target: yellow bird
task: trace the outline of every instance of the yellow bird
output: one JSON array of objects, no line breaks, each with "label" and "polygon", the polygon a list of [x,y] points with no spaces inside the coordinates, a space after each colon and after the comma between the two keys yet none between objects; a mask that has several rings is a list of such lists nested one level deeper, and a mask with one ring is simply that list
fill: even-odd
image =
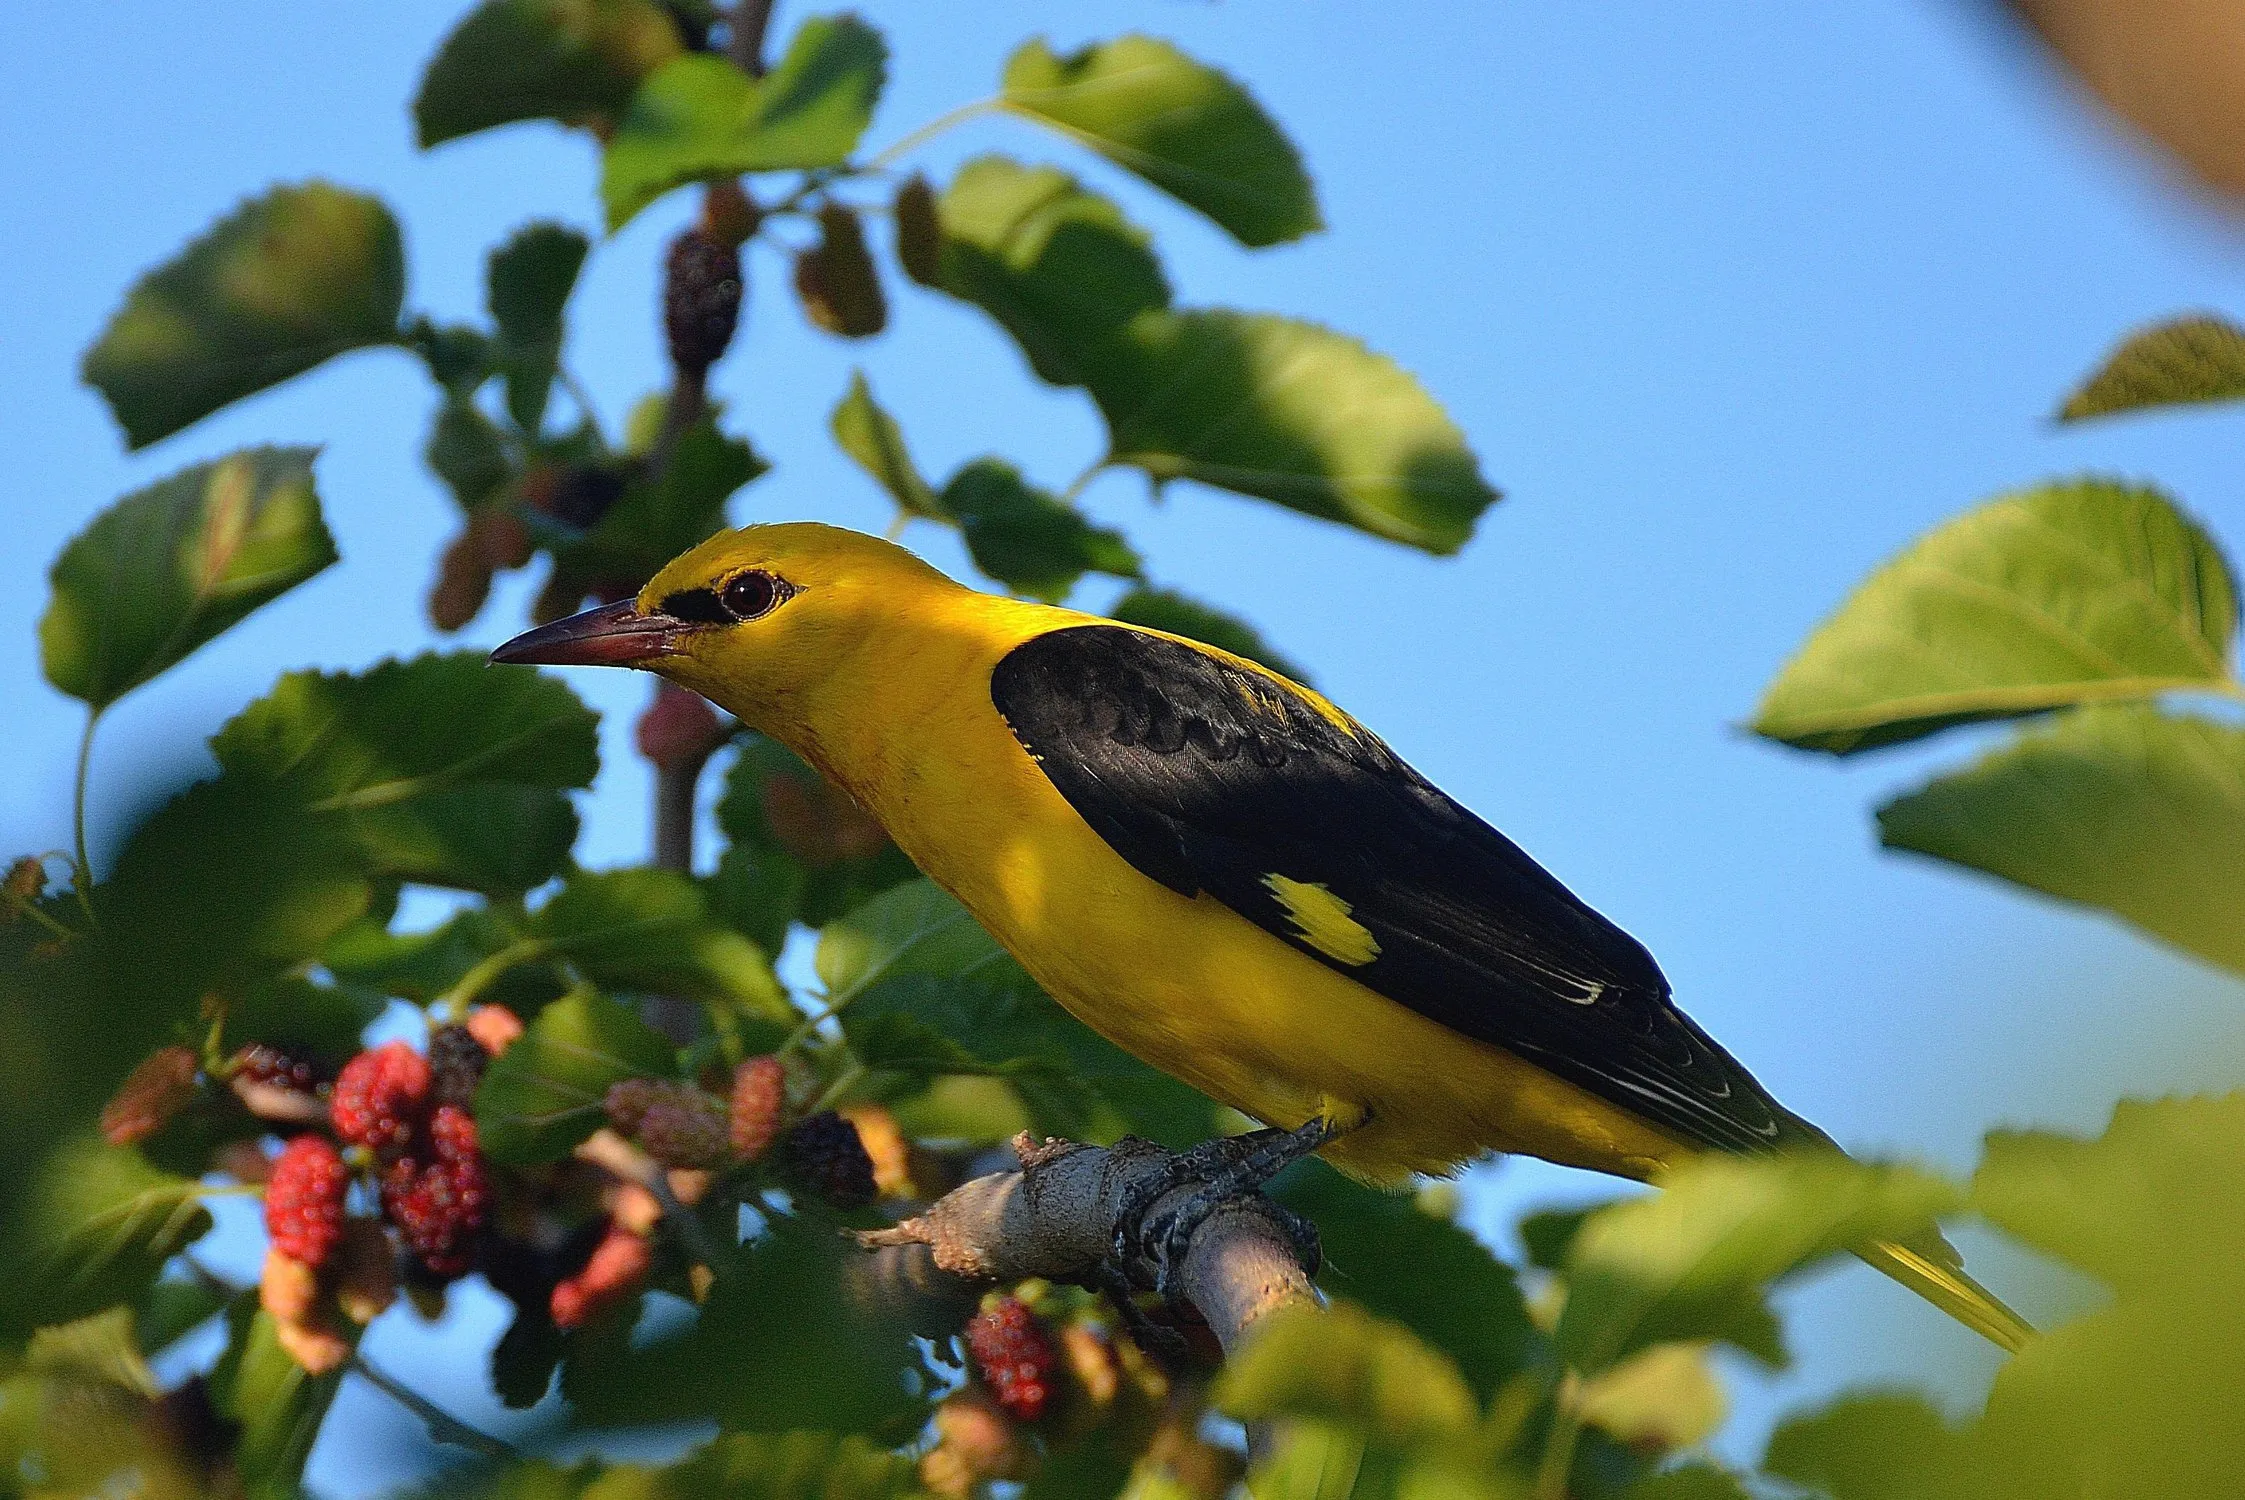
[{"label": "yellow bird", "polygon": [[[1322,696],[1250,661],[1177,636],[963,588],[896,545],[842,529],[800,522],[721,533],[667,565],[639,595],[523,634],[493,654],[496,662],[638,666],[699,692],[795,751],[869,810],[924,873],[955,896],[1064,1008],[1124,1049],[1272,1128],[1236,1175],[1251,1181],[1311,1149],[1359,1180],[1392,1185],[1500,1150],[1641,1180],[1694,1153],[1832,1147],[1828,1136],[1787,1111],[1677,1007],[1651,954]],[[2006,1349],[2032,1330],[1963,1272],[1954,1250],[1934,1235],[1857,1253]]]}]

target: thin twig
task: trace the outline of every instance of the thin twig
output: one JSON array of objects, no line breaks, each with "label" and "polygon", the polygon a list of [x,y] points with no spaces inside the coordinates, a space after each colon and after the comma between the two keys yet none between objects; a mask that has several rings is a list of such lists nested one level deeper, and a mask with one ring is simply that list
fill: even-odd
[{"label": "thin twig", "polygon": [[765,37],[773,7],[773,0],[738,0],[731,13],[728,55],[735,65],[752,78],[762,78],[766,71],[763,59]]},{"label": "thin twig", "polygon": [[515,1447],[456,1418],[367,1361],[363,1353],[353,1350],[348,1368],[386,1395],[421,1418],[433,1439],[476,1452],[486,1457],[504,1460],[520,1459],[523,1455]]}]

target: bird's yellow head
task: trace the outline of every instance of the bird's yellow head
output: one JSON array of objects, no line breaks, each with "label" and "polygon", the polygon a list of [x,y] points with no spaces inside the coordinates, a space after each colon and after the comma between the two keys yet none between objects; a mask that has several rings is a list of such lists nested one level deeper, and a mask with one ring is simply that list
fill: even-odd
[{"label": "bird's yellow head", "polygon": [[714,536],[666,565],[634,599],[601,606],[515,637],[491,655],[499,663],[627,666],[653,671],[707,696],[757,728],[777,733],[802,714],[804,699],[867,650],[896,651],[891,625],[913,618],[931,594],[961,591],[959,586],[899,546],[861,533],[815,523],[757,525]]}]

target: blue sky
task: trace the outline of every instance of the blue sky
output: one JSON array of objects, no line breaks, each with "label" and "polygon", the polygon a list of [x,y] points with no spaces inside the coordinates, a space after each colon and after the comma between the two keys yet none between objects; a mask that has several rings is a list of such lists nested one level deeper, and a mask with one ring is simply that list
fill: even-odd
[{"label": "blue sky", "polygon": [[[1930,525],[2008,486],[2086,470],[2159,480],[2226,539],[2245,537],[2240,414],[2214,411],[2060,431],[2045,419],[2062,391],[2129,327],[2183,309],[2245,306],[2239,236],[2098,127],[1979,7],[1896,0],[1854,6],[1481,4],[1078,3],[1064,11],[1001,0],[870,4],[895,54],[873,146],[990,89],[1010,47],[1042,29],[1061,47],[1135,28],[1167,36],[1245,79],[1302,146],[1332,229],[1260,255],[1027,125],[980,121],[923,153],[931,172],[988,148],[1070,164],[1154,230],[1181,302],[1275,310],[1331,322],[1399,360],[1448,406],[1507,495],[1460,559],[1435,561],[1258,504],[1178,485],[1158,506],[1125,474],[1093,483],[1088,508],[1131,533],[1160,579],[1248,614],[1334,696],[1655,950],[1686,1006],[1791,1104],[1852,1146],[1965,1166],[1991,1124],[2093,1128],[2118,1095],[2235,1085],[2245,1073],[2245,989],[2104,921],[1873,847],[1868,808],[1971,751],[1961,740],[1841,766],[1763,746],[1736,731],[1780,661],[1866,571]],[[453,510],[417,459],[433,398],[406,356],[359,355],[130,457],[75,364],[132,279],[250,191],[315,175],[383,194],[406,225],[413,307],[447,318],[477,313],[485,250],[535,216],[596,228],[595,155],[583,138],[532,125],[417,154],[405,104],[456,3],[339,7],[250,0],[196,10],[129,3],[25,10],[0,56],[1,218],[0,441],[11,479],[0,583],[0,702],[11,703],[0,850],[64,844],[76,712],[39,679],[31,640],[49,562],[100,504],[190,462],[257,441],[325,443],[320,480],[345,562],[127,701],[103,726],[95,798],[194,773],[200,739],[286,667],[360,665],[434,644],[420,604]],[[1039,385],[979,314],[906,288],[886,337],[847,347],[807,330],[769,251],[752,260],[747,331],[714,386],[777,470],[735,502],[736,520],[811,516],[878,528],[887,512],[826,439],[825,414],[861,364],[931,472],[994,451],[1058,486],[1099,451],[1089,403]],[[1752,1453],[1773,1412],[1852,1381],[1901,1377],[1929,1358],[1966,1394],[1990,1366],[1972,1339],[1865,1271],[1841,1270],[1796,1296],[1798,1368],[1781,1382],[1743,1380],[1731,1452]],[[573,362],[611,423],[663,379],[652,267],[689,206],[677,197],[598,247],[573,311]],[[625,746],[643,684],[582,673],[575,684],[606,711],[607,771],[589,808],[588,863],[638,858],[649,788]],[[311,1478],[334,1497],[375,1490],[410,1469],[409,1422],[364,1394],[348,1396]],[[1521,1203],[1593,1196],[1592,1180],[1516,1163],[1474,1175],[1473,1221],[1502,1227]],[[383,1356],[476,1411],[458,1337],[403,1329]],[[463,637],[490,645],[524,615],[518,582]],[[926,530],[908,537],[949,567],[957,549]]]}]

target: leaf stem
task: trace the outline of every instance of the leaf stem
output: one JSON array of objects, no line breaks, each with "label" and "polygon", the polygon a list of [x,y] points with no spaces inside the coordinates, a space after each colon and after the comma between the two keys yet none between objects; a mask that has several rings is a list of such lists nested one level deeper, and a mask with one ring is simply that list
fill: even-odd
[{"label": "leaf stem", "polygon": [[98,927],[89,894],[93,878],[87,851],[85,820],[91,754],[95,733],[102,711],[100,707],[89,707],[80,740],[74,779],[73,806],[74,890],[90,927]]},{"label": "leaf stem", "polygon": [[868,1068],[853,1055],[846,1065],[825,1088],[807,1109],[806,1114],[817,1114],[834,1107],[835,1102],[864,1077]]},{"label": "leaf stem", "polygon": [[1543,1447],[1534,1490],[1535,1500],[1567,1500],[1569,1480],[1582,1426],[1578,1397],[1579,1380],[1570,1370],[1562,1379],[1554,1397],[1554,1417]]},{"label": "leaf stem", "polygon": [[548,956],[555,946],[544,939],[523,939],[509,945],[479,961],[466,972],[454,986],[432,1004],[432,1009],[444,1008],[453,1016],[463,1016],[466,1010],[483,991],[513,967]]},{"label": "leaf stem", "polygon": [[431,1437],[438,1441],[467,1449],[489,1458],[509,1460],[522,1458],[521,1452],[511,1445],[456,1418],[367,1361],[363,1354],[354,1350],[348,1367],[377,1389],[422,1419]]},{"label": "leaf stem", "polygon": [[968,120],[1001,109],[1003,103],[994,97],[979,100],[953,109],[912,131],[870,159],[866,166],[867,171],[882,170],[935,136]]},{"label": "leaf stem", "polygon": [[1102,458],[1089,465],[1072,480],[1062,493],[1062,498],[1073,504],[1092,480],[1109,467],[1110,459]]}]

